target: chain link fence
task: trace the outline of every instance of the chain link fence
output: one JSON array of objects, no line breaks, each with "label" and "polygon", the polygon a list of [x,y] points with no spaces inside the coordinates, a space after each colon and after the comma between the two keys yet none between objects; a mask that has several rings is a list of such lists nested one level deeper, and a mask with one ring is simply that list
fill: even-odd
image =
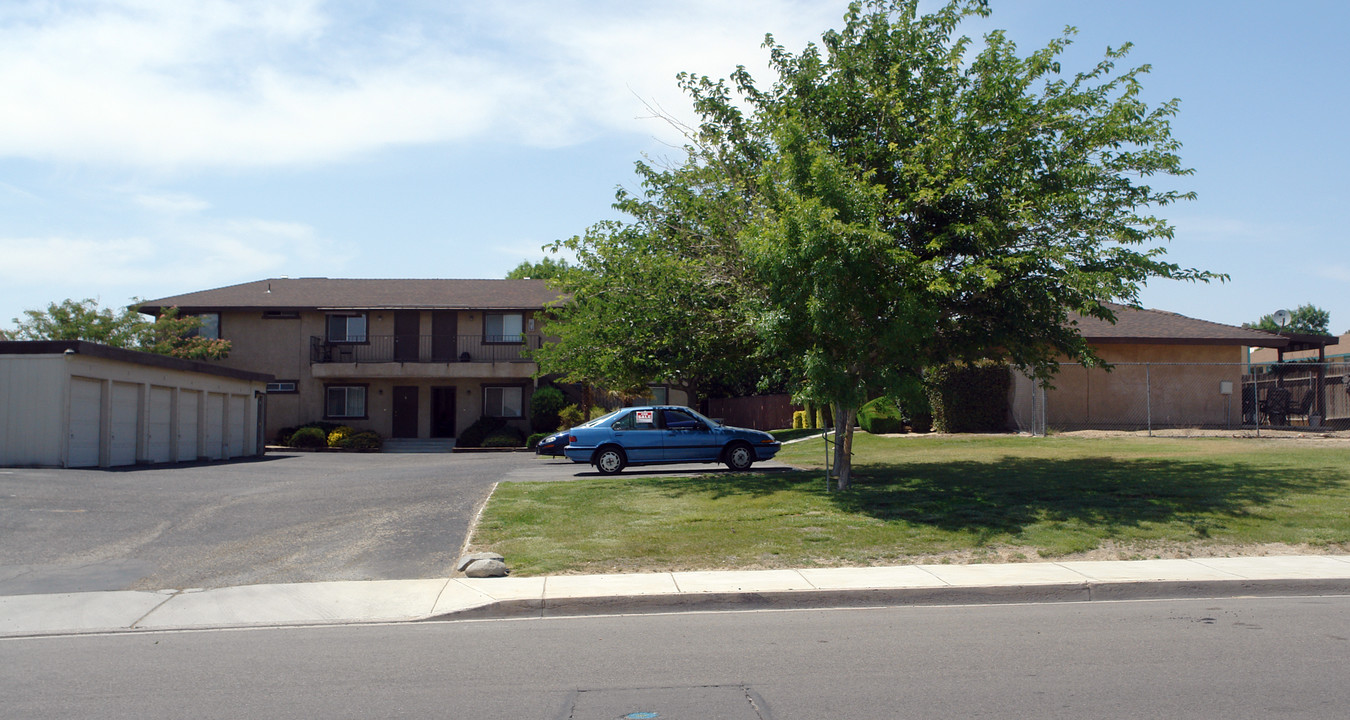
[{"label": "chain link fence", "polygon": [[1152,434],[1224,433],[1255,436],[1291,432],[1336,432],[1350,430],[1350,363],[1289,362],[1268,364],[1116,363],[1108,370],[1064,363],[1048,389],[1014,369],[1009,399],[1011,423],[1017,431],[1040,435],[1048,432],[1088,430],[1145,432]]}]

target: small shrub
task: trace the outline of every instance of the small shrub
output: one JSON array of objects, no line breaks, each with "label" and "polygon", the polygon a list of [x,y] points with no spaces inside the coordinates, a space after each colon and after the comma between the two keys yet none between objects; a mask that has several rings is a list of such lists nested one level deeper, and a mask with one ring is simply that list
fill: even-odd
[{"label": "small shrub", "polygon": [[832,407],[828,404],[817,404],[816,429],[828,430],[834,428],[834,421]]},{"label": "small shrub", "polygon": [[562,391],[553,386],[544,386],[535,390],[530,399],[531,427],[534,432],[547,432],[558,428],[560,420],[559,413],[567,404],[566,399]]},{"label": "small shrub", "polygon": [[483,440],[481,447],[488,448],[498,448],[521,447],[523,442],[519,434],[503,433],[497,433]]},{"label": "small shrub", "polygon": [[527,439],[526,447],[530,449],[535,449],[542,440],[552,434],[547,432],[532,433]]},{"label": "small shrub", "polygon": [[858,413],[858,422],[860,427],[867,432],[873,434],[901,433],[905,432],[905,425],[901,409],[893,398],[881,397],[864,404]]},{"label": "small shrub", "polygon": [[288,440],[287,445],[297,448],[322,448],[328,446],[326,435],[321,428],[310,426],[300,428],[294,432]]},{"label": "small shrub", "polygon": [[332,446],[353,450],[376,451],[382,449],[383,439],[379,434],[372,431],[363,431],[344,436],[339,440],[339,444]]},{"label": "small shrub", "polygon": [[327,445],[330,447],[347,447],[342,444],[345,439],[357,433],[355,429],[349,426],[344,425],[337,428],[328,433],[327,438]]},{"label": "small shrub", "polygon": [[299,428],[293,426],[279,429],[274,437],[274,441],[276,445],[286,446],[290,446],[290,439]]},{"label": "small shrub", "polygon": [[583,415],[579,405],[571,404],[562,408],[559,412],[559,424],[557,430],[568,429],[584,423]]},{"label": "small shrub", "polygon": [[810,429],[806,427],[806,410],[794,411],[792,417],[792,429],[796,430],[805,429]]},{"label": "small shrub", "polygon": [[486,439],[507,427],[507,420],[500,418],[482,417],[458,434],[455,446],[468,448],[481,447]]}]

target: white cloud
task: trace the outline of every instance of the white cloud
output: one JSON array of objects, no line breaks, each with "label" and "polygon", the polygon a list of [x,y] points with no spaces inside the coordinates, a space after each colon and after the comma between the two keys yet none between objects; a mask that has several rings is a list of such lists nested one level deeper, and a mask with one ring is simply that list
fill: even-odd
[{"label": "white cloud", "polygon": [[739,62],[761,68],[766,54],[757,47],[764,31],[774,30],[793,48],[839,20],[845,3],[763,0],[726,5],[700,0],[638,4],[562,2],[378,5],[379,16],[354,16],[350,7],[309,0],[92,0],[63,4],[21,0],[0,11],[0,93],[7,98],[7,111],[0,119],[0,156],[169,168],[212,166],[271,166],[334,161],[394,145],[460,141],[505,133],[506,139],[544,146],[574,143],[617,128],[627,132],[670,133],[658,123],[634,123],[644,113],[639,96],[673,108],[686,106],[673,83],[680,69],[724,76]]},{"label": "white cloud", "polygon": [[205,288],[277,274],[312,274],[338,271],[353,257],[352,250],[318,236],[312,227],[303,224],[252,219],[235,219],[222,221],[170,222],[152,235],[128,237],[32,237],[0,238],[0,255],[7,259],[0,267],[0,282],[10,294],[27,287],[26,296],[45,298],[53,293],[83,297],[93,293],[147,296],[157,288]]},{"label": "white cloud", "polygon": [[172,215],[179,215],[199,212],[210,208],[210,203],[194,196],[182,193],[136,193],[133,198],[134,202],[139,206],[156,213]]}]

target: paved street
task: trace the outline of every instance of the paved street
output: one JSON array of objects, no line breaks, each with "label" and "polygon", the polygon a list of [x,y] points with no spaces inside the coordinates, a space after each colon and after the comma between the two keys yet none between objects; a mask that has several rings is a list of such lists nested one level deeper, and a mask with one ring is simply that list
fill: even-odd
[{"label": "paved street", "polygon": [[[324,581],[443,578],[450,573],[476,511],[497,481],[565,480],[595,473],[592,467],[525,453],[447,454],[338,454],[272,453],[259,460],[186,466],[143,467],[117,470],[0,469],[0,596],[108,590],[155,590]],[[723,466],[696,465],[630,469],[627,473],[727,472]]]},{"label": "paved street", "polygon": [[948,718],[1147,718],[1194,719],[1343,718],[1350,703],[1350,684],[1345,683],[1350,603],[1345,597],[1235,599],[643,615],[200,632],[165,632],[55,638],[0,639],[0,680],[7,716],[30,718],[334,717],[611,720],[641,711],[643,717],[778,720]]}]

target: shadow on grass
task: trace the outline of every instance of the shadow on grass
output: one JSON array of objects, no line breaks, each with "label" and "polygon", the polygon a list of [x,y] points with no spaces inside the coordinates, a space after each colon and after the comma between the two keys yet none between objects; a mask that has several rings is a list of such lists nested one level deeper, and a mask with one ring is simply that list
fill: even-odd
[{"label": "shadow on grass", "polygon": [[[1276,474],[1269,467],[1183,460],[1096,458],[1065,460],[1008,457],[993,462],[957,462],[884,465],[871,464],[855,465],[853,486],[846,492],[830,492],[829,501],[840,510],[886,521],[899,521],[985,535],[1017,533],[1032,523],[1077,521],[1107,530],[1151,523],[1180,522],[1193,526],[1200,536],[1218,519],[1243,517],[1264,518],[1266,506],[1278,515],[1275,504],[1288,495],[1346,486],[1345,472],[1332,467],[1301,469],[1295,474]],[[784,491],[824,493],[823,470],[770,475],[712,476],[652,479],[654,486],[677,495],[687,492],[707,493],[716,498],[736,496],[761,497]]]}]

